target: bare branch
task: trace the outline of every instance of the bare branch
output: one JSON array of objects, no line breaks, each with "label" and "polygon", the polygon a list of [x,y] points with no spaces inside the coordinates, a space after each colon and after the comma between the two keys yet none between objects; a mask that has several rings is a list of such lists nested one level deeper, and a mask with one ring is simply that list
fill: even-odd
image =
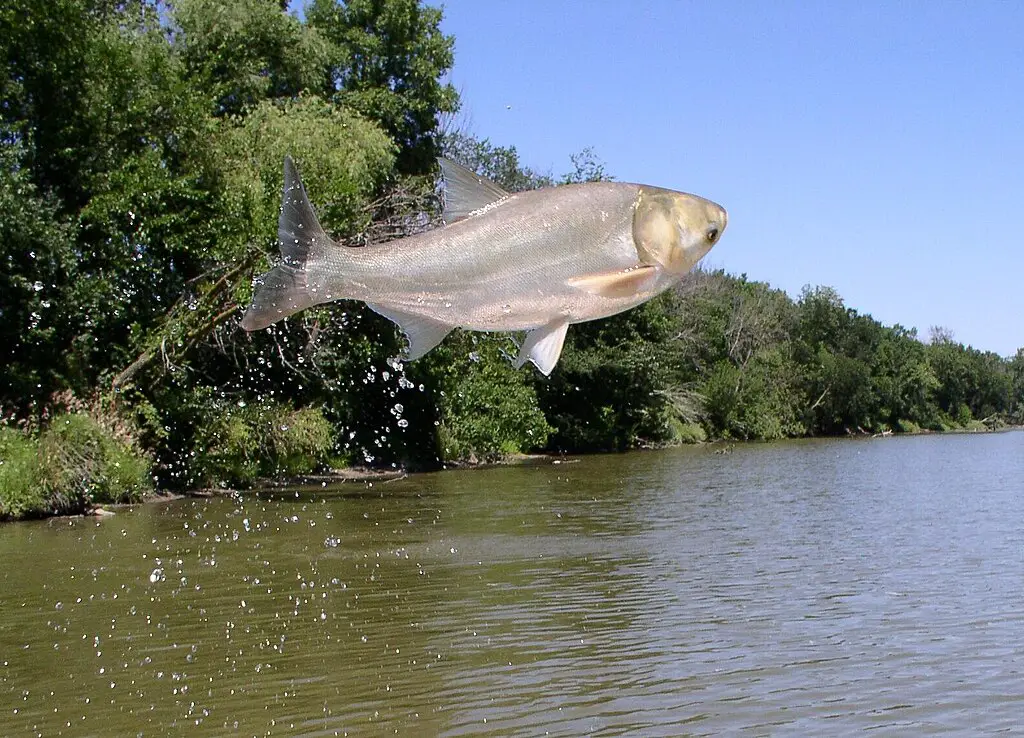
[{"label": "bare branch", "polygon": [[825,389],[814,403],[810,406],[809,411],[812,411],[821,405],[832,386],[830,385],[825,388]]}]

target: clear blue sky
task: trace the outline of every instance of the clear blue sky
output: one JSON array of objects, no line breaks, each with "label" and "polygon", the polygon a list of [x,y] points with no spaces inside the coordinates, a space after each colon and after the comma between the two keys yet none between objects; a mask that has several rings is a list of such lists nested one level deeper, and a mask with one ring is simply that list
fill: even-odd
[{"label": "clear blue sky", "polygon": [[694,192],[722,203],[730,212],[729,230],[704,263],[784,288],[795,297],[804,284],[833,286],[852,307],[885,323],[916,327],[925,339],[932,324],[950,328],[957,340],[1008,356],[1024,345],[1024,51],[1024,3],[914,1],[894,3],[610,1],[446,0],[443,30],[456,37],[456,60],[450,79],[462,95],[464,120],[470,131],[499,145],[515,145],[527,167],[559,174],[570,169],[568,155],[591,145],[617,179]]}]

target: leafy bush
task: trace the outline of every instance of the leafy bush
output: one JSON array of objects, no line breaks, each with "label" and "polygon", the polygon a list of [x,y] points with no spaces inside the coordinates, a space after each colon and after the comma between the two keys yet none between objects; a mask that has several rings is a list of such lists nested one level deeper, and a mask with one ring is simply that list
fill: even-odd
[{"label": "leafy bush", "polygon": [[459,333],[451,337],[439,352],[439,380],[438,405],[439,417],[438,434],[439,456],[442,461],[494,460],[544,447],[551,429],[539,407],[536,394],[525,371],[515,369],[504,354],[504,347],[512,348],[506,337],[492,335],[478,336]]},{"label": "leafy bush", "polygon": [[137,501],[152,487],[149,462],[127,445],[117,440],[92,417],[81,413],[71,413],[55,417],[39,439],[39,451],[42,464],[42,484],[52,509],[57,512],[77,511],[95,503],[115,503]]},{"label": "leafy bush", "polygon": [[897,430],[902,433],[915,434],[921,432],[922,427],[910,420],[902,419],[897,422]]},{"label": "leafy bush", "polygon": [[42,514],[46,507],[41,484],[41,467],[37,443],[26,434],[10,428],[0,428],[0,518],[15,518],[28,517]]},{"label": "leafy bush", "polygon": [[953,418],[956,424],[962,427],[968,427],[974,419],[970,407],[966,404],[960,404],[955,410],[953,414]]},{"label": "leafy bush", "polygon": [[707,435],[704,429],[700,424],[694,423],[684,423],[676,419],[672,419],[669,421],[672,432],[672,438],[673,442],[683,444],[693,444],[702,443],[707,440]]},{"label": "leafy bush", "polygon": [[215,398],[209,388],[204,389],[194,407],[197,412],[189,464],[194,482],[210,486],[249,485],[261,477],[308,473],[324,462],[333,448],[334,430],[318,408],[297,408],[281,403],[268,403],[240,406],[223,398]]},{"label": "leafy bush", "polygon": [[95,504],[133,502],[152,489],[149,461],[127,444],[117,439],[94,418],[83,413],[65,413],[54,418],[47,429],[37,436],[7,428],[0,429],[0,517],[9,518],[29,517],[51,513],[82,513]]}]

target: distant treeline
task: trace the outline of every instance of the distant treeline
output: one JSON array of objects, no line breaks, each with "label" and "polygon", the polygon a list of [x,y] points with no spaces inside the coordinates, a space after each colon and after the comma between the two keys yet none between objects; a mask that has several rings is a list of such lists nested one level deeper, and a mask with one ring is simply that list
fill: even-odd
[{"label": "distant treeline", "polygon": [[283,157],[293,155],[327,229],[352,247],[399,237],[435,213],[434,159],[443,152],[514,190],[607,176],[588,150],[573,158],[573,172],[557,179],[522,168],[515,151],[438,127],[458,109],[458,96],[444,78],[453,61],[453,39],[439,32],[440,11],[409,0],[313,0],[300,21],[277,0],[24,0],[0,9],[0,392],[0,517],[79,509],[95,501],[133,499],[154,485],[170,488],[249,484],[258,478],[355,463],[421,468],[530,451],[598,451],[716,438],[770,439],[790,436],[995,426],[1024,421],[1024,351],[1010,360],[962,346],[940,331],[928,345],[900,326],[887,327],[848,308],[831,288],[807,288],[796,302],[768,285],[720,273],[698,272],[672,292],[615,318],[571,327],[562,360],[550,378],[511,367],[512,337],[456,332],[426,358],[406,365],[394,360],[405,344],[391,323],[353,302],[308,311],[253,336],[236,327],[253,279],[274,256]]}]

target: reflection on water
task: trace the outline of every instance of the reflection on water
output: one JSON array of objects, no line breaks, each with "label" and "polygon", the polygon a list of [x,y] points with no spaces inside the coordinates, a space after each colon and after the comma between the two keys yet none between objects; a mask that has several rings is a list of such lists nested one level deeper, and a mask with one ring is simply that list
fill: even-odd
[{"label": "reflection on water", "polygon": [[153,735],[161,732],[254,735],[514,735],[561,734],[716,735],[725,732],[832,734],[874,727],[896,732],[1016,730],[1024,710],[1022,582],[1024,433],[742,445],[726,456],[704,448],[585,458],[576,462],[425,475],[392,482],[246,494],[236,499],[190,500],[138,507],[104,520],[59,520],[0,527],[0,732],[4,735]]}]

